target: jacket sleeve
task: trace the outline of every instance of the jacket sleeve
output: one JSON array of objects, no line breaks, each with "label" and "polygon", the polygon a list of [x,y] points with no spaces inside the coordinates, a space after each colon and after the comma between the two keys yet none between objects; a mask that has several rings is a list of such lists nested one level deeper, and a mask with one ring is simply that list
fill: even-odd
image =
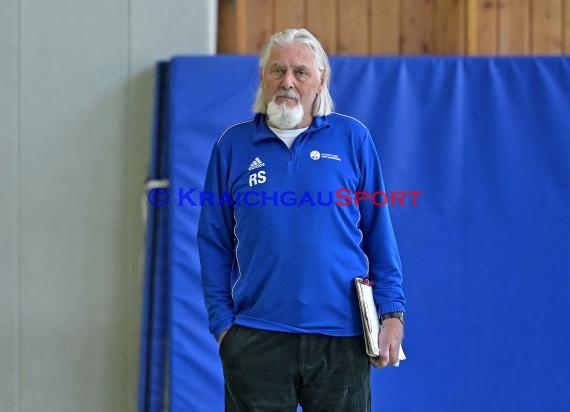
[{"label": "jacket sleeve", "polygon": [[[376,283],[373,289],[375,302],[377,306],[379,314],[405,310],[405,299],[402,287],[403,278],[399,253],[388,208],[389,196],[385,190],[379,158],[371,136],[367,130],[360,151],[360,163],[361,173],[357,191],[369,192],[370,198],[359,202],[360,218],[359,223],[363,238],[362,247],[369,260],[369,278]],[[373,192],[381,192],[374,197],[376,205],[372,202]],[[384,202],[387,201],[384,205],[378,206]]]},{"label": "jacket sleeve", "polygon": [[197,236],[201,268],[201,280],[205,303],[209,320],[209,328],[216,340],[222,332],[230,327],[234,320],[234,306],[231,291],[231,275],[235,254],[233,205],[222,199],[229,197],[228,186],[229,165],[220,150],[219,143],[215,144],[212,152],[207,170]]}]

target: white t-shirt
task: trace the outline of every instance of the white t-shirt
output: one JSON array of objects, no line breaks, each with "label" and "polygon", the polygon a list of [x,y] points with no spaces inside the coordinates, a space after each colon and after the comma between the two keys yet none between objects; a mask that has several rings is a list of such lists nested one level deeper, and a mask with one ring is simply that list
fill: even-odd
[{"label": "white t-shirt", "polygon": [[289,149],[290,149],[296,137],[309,128],[307,127],[299,129],[279,129],[269,126],[272,131],[286,144]]}]

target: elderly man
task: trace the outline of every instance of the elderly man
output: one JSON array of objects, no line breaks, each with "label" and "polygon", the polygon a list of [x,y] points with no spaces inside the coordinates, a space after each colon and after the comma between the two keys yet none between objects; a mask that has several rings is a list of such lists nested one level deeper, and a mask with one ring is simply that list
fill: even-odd
[{"label": "elderly man", "polygon": [[[299,404],[307,411],[370,411],[370,364],[380,367],[396,363],[403,333],[404,299],[399,255],[387,207],[350,198],[346,193],[385,191],[378,156],[368,129],[354,118],[332,112],[332,101],[329,91],[330,67],[327,56],[318,40],[305,29],[290,29],[272,35],[260,54],[260,84],[254,106],[255,118],[228,128],[214,145],[205,182],[205,191],[214,193],[214,199],[202,206],[198,232],[203,288],[211,332],[217,338],[224,372],[226,409],[230,411],[294,411]],[[374,282],[374,297],[382,322],[379,358],[370,358],[366,355],[362,327],[353,280],[360,275]],[[343,189],[342,201],[333,197]]]}]

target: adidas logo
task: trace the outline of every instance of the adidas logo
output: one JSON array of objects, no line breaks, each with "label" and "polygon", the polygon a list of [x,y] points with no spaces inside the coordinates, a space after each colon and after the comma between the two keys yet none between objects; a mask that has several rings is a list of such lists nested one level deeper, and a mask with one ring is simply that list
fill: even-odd
[{"label": "adidas logo", "polygon": [[265,166],[265,162],[264,164],[259,157],[256,157],[252,162],[249,167],[248,169],[249,171],[260,168]]}]

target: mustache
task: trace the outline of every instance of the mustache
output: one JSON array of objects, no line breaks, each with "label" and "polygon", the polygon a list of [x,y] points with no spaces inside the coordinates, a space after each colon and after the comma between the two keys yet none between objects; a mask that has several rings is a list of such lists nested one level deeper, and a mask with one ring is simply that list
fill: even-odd
[{"label": "mustache", "polygon": [[295,90],[291,89],[279,88],[276,92],[273,98],[274,101],[277,97],[287,97],[296,99],[298,101],[300,97],[298,93]]}]

